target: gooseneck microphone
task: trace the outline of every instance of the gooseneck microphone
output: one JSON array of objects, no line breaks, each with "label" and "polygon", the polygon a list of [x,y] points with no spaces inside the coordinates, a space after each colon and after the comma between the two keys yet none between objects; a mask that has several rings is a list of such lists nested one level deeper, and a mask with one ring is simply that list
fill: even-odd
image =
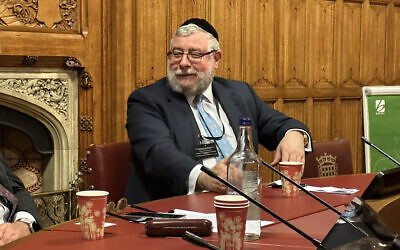
[{"label": "gooseneck microphone", "polygon": [[264,165],[283,178],[313,198],[339,215],[341,219],[358,231],[365,235],[365,236],[369,237],[369,234],[368,234],[362,229],[358,227],[349,221],[346,217],[342,216],[341,212],[336,209],[306,189],[302,186],[291,179],[273,167],[262,159],[260,158],[261,161],[263,165]]},{"label": "gooseneck microphone", "polygon": [[314,246],[319,247],[323,249],[326,249],[322,244],[321,242],[313,238],[284,219],[269,209],[259,202],[249,196],[232,184],[216,175],[213,171],[209,169],[202,165],[201,170],[202,171],[211,177],[216,179],[235,191],[246,198],[261,209],[272,215],[274,217],[298,233],[311,242]]},{"label": "gooseneck microphone", "polygon": [[384,155],[389,159],[399,166],[400,166],[400,163],[391,156],[369,141],[363,136],[361,137],[362,141],[371,146],[379,152]]}]

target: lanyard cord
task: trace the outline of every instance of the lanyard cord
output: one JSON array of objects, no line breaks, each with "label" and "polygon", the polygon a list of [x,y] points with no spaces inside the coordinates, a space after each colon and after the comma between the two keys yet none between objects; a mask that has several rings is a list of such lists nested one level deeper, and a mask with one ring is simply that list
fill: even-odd
[{"label": "lanyard cord", "polygon": [[[214,97],[218,116],[221,122],[223,128],[222,135],[218,137],[214,137],[211,132],[204,119],[200,112],[198,110],[198,113],[209,134],[211,135],[210,137],[204,136],[201,135],[200,130],[198,127],[199,136],[200,138],[204,138],[209,140],[213,140],[218,149],[222,156],[222,158],[225,158],[225,156],[218,144],[217,141],[218,140],[222,139],[225,133],[225,129],[224,125],[220,116],[219,108],[219,104],[218,99],[217,99]],[[197,128],[198,126],[196,122]]]}]

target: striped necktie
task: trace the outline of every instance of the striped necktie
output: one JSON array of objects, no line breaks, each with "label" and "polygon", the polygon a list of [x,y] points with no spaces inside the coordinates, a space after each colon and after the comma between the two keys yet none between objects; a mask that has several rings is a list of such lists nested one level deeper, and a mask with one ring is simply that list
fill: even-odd
[{"label": "striped necktie", "polygon": [[203,127],[207,133],[209,137],[218,137],[222,136],[222,138],[217,140],[215,140],[218,146],[219,151],[220,153],[218,157],[217,156],[217,161],[221,161],[220,160],[231,155],[233,151],[233,149],[231,145],[227,139],[224,132],[213,117],[207,112],[204,110],[203,105],[204,95],[200,95],[195,98],[195,102],[197,107],[198,112],[200,121],[201,121]]}]

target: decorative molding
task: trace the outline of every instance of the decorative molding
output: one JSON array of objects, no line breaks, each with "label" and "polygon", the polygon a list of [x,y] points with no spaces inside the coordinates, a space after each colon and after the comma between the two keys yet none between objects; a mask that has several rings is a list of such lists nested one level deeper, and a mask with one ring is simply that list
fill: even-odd
[{"label": "decorative molding", "polygon": [[89,72],[85,71],[81,71],[83,72],[80,75],[80,83],[82,88],[86,90],[92,88],[93,88],[93,81],[91,76]]},{"label": "decorative molding", "polygon": [[[48,13],[44,13],[40,12],[39,0],[2,0],[0,3],[0,26],[23,26],[33,28],[61,30],[78,30],[78,0],[60,0],[54,7],[58,6],[58,9],[51,9],[52,13],[50,20],[45,20]],[[57,0],[49,0],[53,2]],[[41,2],[46,3],[42,0]]]},{"label": "decorative molding", "polygon": [[89,174],[93,171],[92,170],[91,168],[88,168],[87,163],[87,159],[80,159],[79,164],[79,171],[85,174]]},{"label": "decorative molding", "polygon": [[253,83],[253,86],[266,86],[274,88],[277,87],[277,84],[264,77],[262,77],[260,78]]},{"label": "decorative molding", "polygon": [[398,78],[393,81],[391,81],[393,82],[389,84],[393,86],[396,85],[400,85],[400,77]]},{"label": "decorative molding", "polygon": [[38,56],[24,56],[23,60],[23,64],[27,66],[31,66],[32,65],[38,61]]},{"label": "decorative molding", "polygon": [[82,68],[82,64],[81,63],[77,58],[73,57],[67,57],[64,64],[65,66],[65,67],[74,69],[78,69]]},{"label": "decorative molding", "polygon": [[81,115],[79,124],[80,126],[80,130],[83,131],[93,131],[94,126],[93,125],[93,120],[94,120],[92,116],[82,116]]},{"label": "decorative molding", "polygon": [[7,0],[1,2],[0,5],[3,9],[0,15],[0,25],[5,26],[16,25],[20,25],[30,27],[44,27],[44,23],[40,22],[37,18],[38,8],[38,0]]},{"label": "decorative molding", "polygon": [[60,115],[67,119],[68,115],[68,101],[69,95],[68,86],[68,82],[66,79],[58,78],[38,78],[34,79],[30,78],[9,78],[11,79],[0,78],[0,87],[7,89],[13,92],[23,94],[27,96],[33,97],[33,98],[49,107],[51,109],[56,111]]},{"label": "decorative molding", "polygon": [[47,227],[66,221],[77,218],[78,217],[77,204],[77,200],[74,191],[68,190],[56,192],[35,194],[34,193],[33,198],[41,218],[42,226]]},{"label": "decorative molding", "polygon": [[285,86],[286,88],[301,87],[306,87],[306,84],[301,80],[295,77],[293,77],[289,79],[285,82]]},{"label": "decorative molding", "polygon": [[319,87],[334,87],[334,85],[332,81],[328,79],[324,76],[323,77],[313,83],[314,86]]},{"label": "decorative molding", "polygon": [[378,85],[378,86],[382,85],[386,85],[385,81],[381,80],[378,76],[374,76],[373,78],[366,83],[366,86],[371,86]]},{"label": "decorative molding", "polygon": [[73,30],[77,30],[77,19],[78,15],[77,10],[77,5],[78,5],[76,0],[60,0],[59,8],[62,19],[61,21],[54,23],[54,25],[50,28],[54,29]]},{"label": "decorative molding", "polygon": [[344,87],[360,87],[362,86],[361,82],[352,78],[353,74],[353,70],[351,67],[349,70],[349,74],[350,76],[343,81],[341,85]]}]

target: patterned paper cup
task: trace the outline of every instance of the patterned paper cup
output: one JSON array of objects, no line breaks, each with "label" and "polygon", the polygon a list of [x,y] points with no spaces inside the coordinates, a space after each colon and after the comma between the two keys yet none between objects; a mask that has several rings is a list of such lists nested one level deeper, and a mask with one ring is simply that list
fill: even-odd
[{"label": "patterned paper cup", "polygon": [[219,244],[221,249],[230,250],[238,250],[243,249],[243,243],[245,231],[247,211],[249,206],[249,201],[245,197],[238,195],[220,195],[214,197],[214,205],[216,209],[217,224],[219,240]]},{"label": "patterned paper cup", "polygon": [[[298,184],[300,184],[301,178],[303,174],[304,166],[302,162],[280,162],[279,164],[280,170],[282,173],[294,181]],[[281,178],[282,184],[282,195],[285,197],[292,197],[290,198],[297,197],[299,194],[299,189],[284,178]]]},{"label": "patterned paper cup", "polygon": [[90,190],[88,191],[81,191],[76,193],[78,200],[78,205],[80,218],[80,222],[83,239],[88,240],[95,240],[102,239],[104,235],[104,225],[106,213],[106,209],[107,199],[108,192],[104,191],[94,190]]}]

